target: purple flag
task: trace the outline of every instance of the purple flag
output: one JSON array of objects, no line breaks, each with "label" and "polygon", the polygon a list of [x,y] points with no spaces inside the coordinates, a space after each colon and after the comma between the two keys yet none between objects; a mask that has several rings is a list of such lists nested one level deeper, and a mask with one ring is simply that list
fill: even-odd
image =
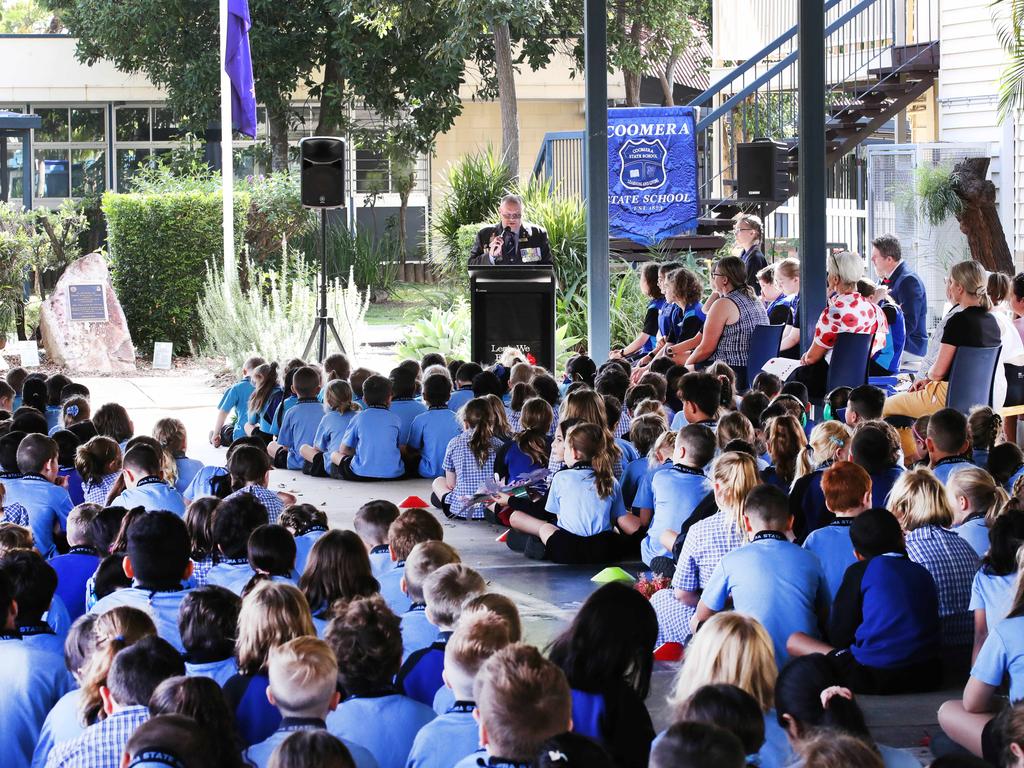
[{"label": "purple flag", "polygon": [[228,19],[225,70],[231,82],[231,111],[233,128],[246,136],[256,137],[256,102],[248,33],[251,26],[248,4],[247,0],[228,0]]}]

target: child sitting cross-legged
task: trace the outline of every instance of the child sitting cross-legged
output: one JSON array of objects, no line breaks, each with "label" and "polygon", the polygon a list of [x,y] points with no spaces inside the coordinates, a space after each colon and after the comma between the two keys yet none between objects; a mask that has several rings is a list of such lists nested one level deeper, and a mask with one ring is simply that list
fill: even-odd
[{"label": "child sitting cross-legged", "polygon": [[304,459],[300,452],[301,446],[312,444],[324,413],[322,404],[317,398],[320,388],[320,376],[317,370],[306,365],[296,371],[292,384],[292,390],[299,400],[285,414],[277,437],[267,445],[267,453],[273,460],[274,467],[279,469],[302,470]]},{"label": "child sitting cross-legged", "polygon": [[541,520],[525,512],[515,511],[510,518],[511,528],[539,539],[540,546],[531,541],[526,544],[526,555],[538,559],[544,558],[563,563],[607,563],[616,559],[617,540],[612,526],[626,514],[618,481],[614,478],[605,429],[595,424],[583,423],[572,427],[566,435],[564,454],[566,468],[552,476],[545,510],[555,516],[557,524]]},{"label": "child sitting cross-legged", "polygon": [[486,585],[482,577],[474,570],[460,563],[450,563],[441,566],[427,576],[423,584],[423,598],[426,604],[426,619],[438,629],[435,640],[428,646],[413,650],[403,664],[397,678],[397,685],[406,695],[429,706],[433,704],[436,693],[443,685],[442,671],[444,658],[444,649],[460,617],[463,603],[467,600],[485,592]]},{"label": "child sitting cross-legged", "polygon": [[400,448],[401,419],[389,410],[392,397],[391,382],[381,375],[372,375],[363,382],[363,400],[365,407],[353,419],[345,433],[338,449],[331,454],[331,477],[353,481],[367,481],[396,479],[402,477],[406,471]]},{"label": "child sitting cross-legged", "polygon": [[238,671],[234,655],[234,647],[237,635],[237,624],[242,600],[231,591],[219,586],[204,586],[191,591],[183,599],[179,609],[178,624],[183,646],[185,650],[186,675],[209,677],[222,686]]},{"label": "child sitting cross-legged", "polygon": [[212,531],[213,541],[217,548],[216,563],[207,573],[206,583],[223,586],[238,594],[253,574],[248,558],[248,542],[253,531],[259,526],[268,524],[267,512],[262,503],[252,495],[241,494],[229,500],[225,499],[217,507],[213,516]]},{"label": "child sitting cross-legged", "polygon": [[360,744],[369,750],[381,768],[405,768],[412,745],[419,730],[435,717],[432,709],[394,691],[392,682],[400,667],[402,650],[399,621],[379,595],[366,598],[359,598],[339,607],[327,630],[325,639],[337,656],[338,682],[349,696],[327,718],[327,730],[337,736]]},{"label": "child sitting cross-legged", "polygon": [[[313,730],[327,730],[325,719],[338,705],[341,697],[337,689],[337,661],[334,653],[324,641],[310,637],[299,637],[272,649],[268,661],[268,700],[281,711],[282,719],[279,728],[265,740],[248,748],[244,757],[254,768],[268,768],[275,748],[293,732]],[[337,735],[346,747],[356,768],[375,768],[377,762],[366,749]]]},{"label": "child sitting cross-legged", "polygon": [[162,465],[162,456],[155,450],[146,444],[137,444],[128,450],[124,457],[122,472],[125,488],[112,502],[112,506],[120,506],[130,509],[140,505],[148,511],[169,511],[183,517],[185,512],[184,500],[181,494],[165,481]]},{"label": "child sitting cross-legged", "polygon": [[326,410],[318,426],[312,443],[300,446],[300,452],[304,460],[303,473],[316,477],[330,477],[331,455],[340,448],[343,437],[360,408],[353,402],[352,388],[348,381],[336,379],[327,384],[324,398]]},{"label": "child sitting cross-legged", "polygon": [[467,622],[462,620],[444,648],[444,683],[454,694],[454,700],[449,707],[421,729],[414,742],[409,757],[408,768],[448,768],[479,749],[479,726],[473,714],[475,707],[473,692],[475,678],[484,662],[511,642],[507,624],[495,615],[477,615]]},{"label": "child sitting cross-legged", "polygon": [[442,464],[445,476],[436,478],[432,485],[431,502],[449,518],[479,519],[484,517],[485,509],[483,502],[467,506],[466,498],[477,492],[481,484],[494,478],[494,464],[497,450],[503,446],[503,440],[498,437],[499,427],[496,421],[496,413],[486,398],[474,398],[467,403],[460,412],[464,431],[449,442]]},{"label": "child sitting cross-legged", "polygon": [[856,516],[870,507],[872,498],[872,484],[870,475],[858,465],[848,461],[839,461],[826,469],[822,476],[821,485],[827,509],[835,517],[829,524],[810,533],[802,546],[817,556],[824,570],[829,589],[830,599],[834,599],[848,567],[854,563],[856,559],[850,539],[850,528]]},{"label": "child sitting cross-legged", "polygon": [[363,542],[368,552],[373,575],[378,578],[384,573],[396,567],[389,550],[389,531],[391,524],[399,517],[399,510],[395,503],[382,499],[368,501],[358,509],[353,520],[353,528]]},{"label": "child sitting cross-legged", "polygon": [[787,659],[786,641],[794,631],[816,636],[828,615],[830,596],[822,567],[816,556],[786,538],[792,524],[785,493],[776,486],[760,485],[748,494],[744,508],[744,522],[751,542],[726,554],[718,564],[704,588],[691,623],[694,630],[714,613],[724,610],[730,598],[734,609],[759,620],[772,638],[777,662],[781,668]]},{"label": "child sitting cross-legged", "polygon": [[417,469],[420,477],[432,479],[443,474],[443,460],[448,443],[461,432],[461,425],[457,416],[448,406],[451,395],[451,382],[447,375],[437,373],[427,375],[423,383],[423,399],[427,406],[427,410],[414,417],[410,428],[406,447],[409,454],[418,454],[419,458]]},{"label": "child sitting cross-legged", "polygon": [[380,574],[377,578],[380,583],[380,593],[390,609],[400,616],[411,608],[412,602],[402,587],[406,561],[414,547],[421,542],[430,541],[441,541],[443,537],[443,529],[440,523],[431,513],[424,509],[412,508],[403,511],[388,528],[388,545],[393,568]]},{"label": "child sitting cross-legged", "polygon": [[[401,423],[399,437],[399,445],[403,448],[407,449],[409,442],[412,425],[416,417],[426,412],[427,408],[416,396],[419,388],[418,373],[409,367],[399,366],[391,371],[389,377],[392,387],[392,400],[389,410],[399,417]],[[407,456],[407,463],[412,470],[411,475],[417,474],[418,460],[418,452],[405,450],[403,454]]]},{"label": "child sitting cross-legged", "polygon": [[314,544],[305,568],[299,580],[299,586],[309,602],[318,636],[322,637],[337,601],[376,594],[380,585],[372,574],[369,561],[361,541],[355,532],[335,529],[326,533]]},{"label": "child sitting cross-legged", "polygon": [[[248,402],[255,389],[249,378],[265,361],[260,357],[255,356],[246,360],[242,367],[242,378],[230,387],[224,394],[218,406],[217,417],[209,438],[213,447],[228,446],[235,440],[245,437],[245,426],[249,421]],[[233,423],[225,425],[228,417],[234,414]]]},{"label": "child sitting cross-legged", "polygon": [[423,586],[428,576],[445,565],[462,562],[458,552],[448,544],[438,541],[426,541],[414,546],[406,562],[405,571],[401,584],[403,591],[412,602],[411,608],[400,616],[403,645],[403,663],[412,653],[431,646],[438,638],[439,628],[428,618]]}]

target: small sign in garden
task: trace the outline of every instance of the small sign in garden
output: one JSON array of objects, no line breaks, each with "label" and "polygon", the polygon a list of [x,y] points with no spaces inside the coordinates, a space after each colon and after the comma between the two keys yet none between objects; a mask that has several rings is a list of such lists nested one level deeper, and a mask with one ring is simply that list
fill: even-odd
[{"label": "small sign in garden", "polygon": [[155,342],[152,361],[152,365],[153,369],[169,370],[172,366],[172,357],[173,343],[169,342]]},{"label": "small sign in garden", "polygon": [[108,318],[104,285],[100,283],[79,284],[68,284],[68,320],[74,322],[107,322]]}]

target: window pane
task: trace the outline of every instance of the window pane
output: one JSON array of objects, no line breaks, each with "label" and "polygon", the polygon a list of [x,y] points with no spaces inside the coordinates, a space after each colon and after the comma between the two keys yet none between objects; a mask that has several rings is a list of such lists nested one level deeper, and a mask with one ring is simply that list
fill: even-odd
[{"label": "window pane", "polygon": [[121,108],[116,110],[116,137],[118,141],[150,141],[150,129],[149,108],[142,108]]},{"label": "window pane", "polygon": [[20,200],[23,194],[23,176],[21,142],[16,141],[12,141],[8,139],[8,157],[7,162],[10,187],[10,200]]},{"label": "window pane", "polygon": [[68,197],[70,189],[68,150],[49,149],[49,150],[34,150],[34,180],[36,197]]},{"label": "window pane", "polygon": [[68,108],[40,108],[34,112],[42,118],[42,127],[35,130],[35,140],[39,142],[65,142],[69,141]]},{"label": "window pane", "polygon": [[388,161],[379,153],[357,148],[356,155],[356,192],[366,194],[385,193],[390,191],[388,168]]},{"label": "window pane", "polygon": [[71,150],[72,166],[72,197],[81,197],[99,195],[106,189],[105,176],[105,151],[96,149]]},{"label": "window pane", "polygon": [[150,156],[150,149],[119,149],[116,154],[118,174],[118,191],[130,191],[132,187],[131,180],[141,167],[147,164]]},{"label": "window pane", "polygon": [[162,108],[154,108],[152,111],[152,121],[153,125],[152,134],[153,141],[173,141],[179,139],[181,135],[181,131],[170,109]]},{"label": "window pane", "polygon": [[71,113],[71,141],[76,142],[101,142],[105,140],[105,127],[104,108],[72,108]]}]

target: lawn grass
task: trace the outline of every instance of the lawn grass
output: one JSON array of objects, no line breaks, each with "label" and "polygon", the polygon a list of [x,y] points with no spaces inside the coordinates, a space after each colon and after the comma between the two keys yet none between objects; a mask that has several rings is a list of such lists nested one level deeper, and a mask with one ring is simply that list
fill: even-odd
[{"label": "lawn grass", "polygon": [[388,301],[370,304],[366,316],[367,325],[399,325],[406,324],[425,314],[434,306],[448,306],[454,301],[455,291],[442,286],[397,282],[392,286]]}]

